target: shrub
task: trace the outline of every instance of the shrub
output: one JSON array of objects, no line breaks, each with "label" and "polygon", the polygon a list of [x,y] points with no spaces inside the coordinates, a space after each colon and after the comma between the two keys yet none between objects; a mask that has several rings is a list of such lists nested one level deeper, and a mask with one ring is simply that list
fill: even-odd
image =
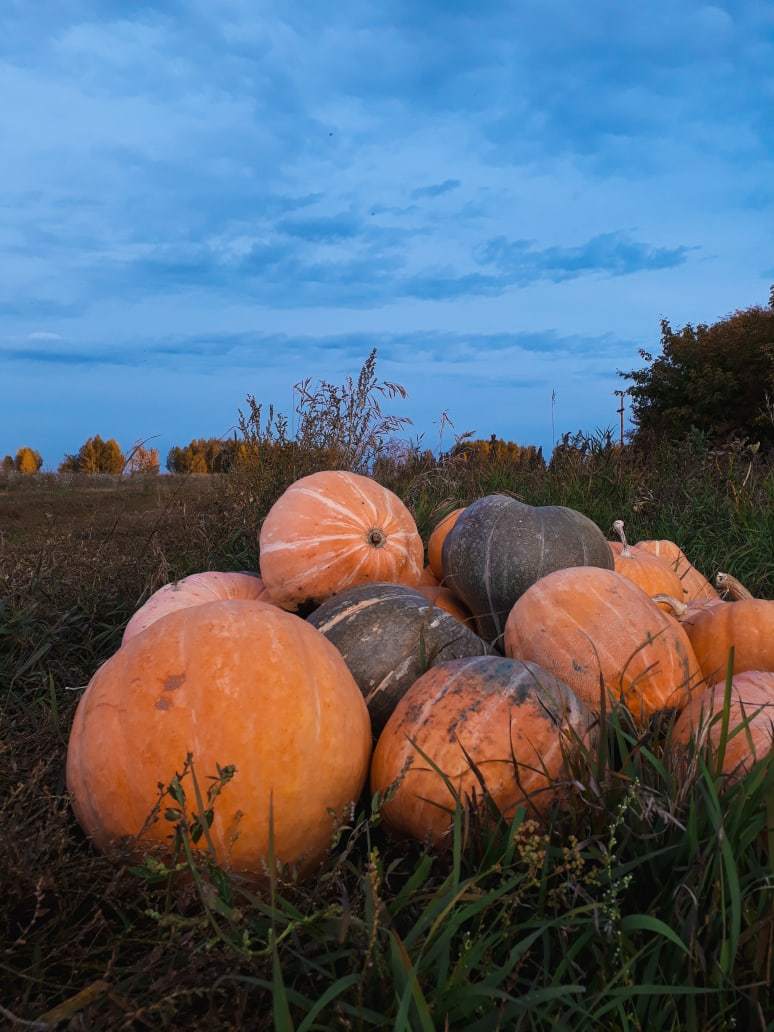
[{"label": "shrub", "polygon": [[657,358],[644,349],[639,352],[649,365],[643,369],[620,374],[633,382],[628,392],[632,399],[635,443],[647,445],[659,438],[683,439],[694,427],[717,441],[741,435],[766,447],[774,446],[774,304],[767,308],[756,306],[737,311],[713,324],[686,325],[676,332],[665,318],[661,322],[661,353]]}]

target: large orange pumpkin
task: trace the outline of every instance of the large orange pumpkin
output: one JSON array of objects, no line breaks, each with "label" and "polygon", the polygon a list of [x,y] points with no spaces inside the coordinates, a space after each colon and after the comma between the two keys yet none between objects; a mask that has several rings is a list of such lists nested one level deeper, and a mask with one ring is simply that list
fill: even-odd
[{"label": "large orange pumpkin", "polygon": [[449,513],[437,524],[432,532],[428,541],[428,560],[430,568],[438,580],[442,581],[444,576],[442,560],[442,552],[445,539],[456,523],[460,515],[464,512],[464,508],[458,508]]},{"label": "large orange pumpkin", "polygon": [[[774,743],[774,673],[754,671],[733,676],[729,712],[728,736],[724,756],[723,769],[726,774],[739,775],[749,770],[752,765],[770,752]],[[684,745],[692,738],[702,744],[708,736],[714,748],[718,747],[722,729],[722,714],[725,696],[725,682],[721,681],[705,692],[695,695],[675,722],[672,734],[672,741]]]},{"label": "large orange pumpkin", "polygon": [[260,559],[262,576],[273,601],[287,609],[294,610],[307,601],[321,601],[346,588],[370,582],[404,583],[413,587],[419,583],[423,567],[423,545],[412,516],[397,496],[368,477],[341,471],[325,471],[304,477],[290,486],[272,507],[263,524],[260,535]]},{"label": "large orange pumpkin", "polygon": [[[683,586],[675,571],[662,561],[646,552],[639,552],[629,546],[625,535],[623,521],[618,520],[613,524],[621,538],[621,550],[614,553],[615,571],[628,579],[641,588],[650,597],[661,594],[681,598],[683,594]],[[661,608],[668,608],[666,603],[660,602]]]},{"label": "large orange pumpkin", "polygon": [[163,586],[150,597],[128,622],[122,639],[125,643],[160,618],[171,612],[214,601],[236,599],[272,602],[261,578],[246,573],[225,573],[209,571],[191,575]]},{"label": "large orange pumpkin", "polygon": [[536,582],[515,604],[507,620],[505,632],[506,655],[535,662],[569,685],[583,702],[596,711],[600,706],[600,677],[610,700],[623,699],[628,708],[641,719],[661,710],[682,707],[701,681],[699,665],[685,631],[677,621],[658,607],[639,587],[615,572],[592,567],[580,567],[556,571]]},{"label": "large orange pumpkin", "polygon": [[[261,877],[268,854],[270,806],[272,802],[276,857],[305,870],[315,865],[327,851],[335,828],[361,790],[367,772],[371,742],[370,722],[362,696],[338,651],[319,632],[299,618],[266,603],[236,600],[210,603],[170,613],[130,640],[96,672],[79,703],[70,737],[67,761],[67,783],[79,822],[98,847],[104,848],[138,836],[156,801],[158,782],[168,783],[191,752],[200,784],[205,791],[218,766],[235,765],[236,772],[217,800],[211,832],[219,864],[236,871]],[[164,818],[149,825],[134,849],[167,845],[171,826]],[[190,800],[195,796],[189,781],[185,786]]]},{"label": "large orange pumpkin", "polygon": [[680,547],[670,540],[645,540],[638,542],[632,549],[637,552],[646,552],[660,559],[673,569],[682,583],[684,601],[691,602],[719,598],[718,593],[708,580],[694,567]]},{"label": "large orange pumpkin", "polygon": [[759,599],[742,599],[692,611],[684,618],[683,623],[705,677],[711,683],[725,675],[730,647],[734,645],[734,674],[750,671],[774,671],[774,601]]},{"label": "large orange pumpkin", "polygon": [[386,823],[397,832],[440,845],[448,839],[455,803],[448,786],[419,749],[449,778],[463,806],[470,806],[473,798],[482,799],[482,786],[465,753],[469,756],[486,782],[488,792],[497,809],[508,818],[521,803],[542,813],[557,795],[555,781],[563,776],[565,754],[587,734],[593,717],[566,685],[535,665],[492,656],[457,660],[438,665],[417,680],[398,705],[380,736],[374,754],[371,773],[372,790],[388,795],[382,810]]}]

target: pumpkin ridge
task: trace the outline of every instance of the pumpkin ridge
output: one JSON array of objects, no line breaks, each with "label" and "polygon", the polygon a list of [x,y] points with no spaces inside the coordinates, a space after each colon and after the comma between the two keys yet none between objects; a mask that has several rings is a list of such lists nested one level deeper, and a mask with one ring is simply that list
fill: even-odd
[{"label": "pumpkin ridge", "polygon": [[363,530],[359,528],[349,534],[341,534],[335,535],[319,534],[313,537],[305,538],[298,538],[291,541],[281,541],[265,544],[261,549],[261,554],[271,554],[280,551],[292,549],[300,547],[317,545],[322,536],[326,542],[341,541],[355,541],[359,540]]},{"label": "pumpkin ridge", "polygon": [[395,594],[368,598],[349,607],[333,616],[324,623],[316,625],[318,630],[324,633],[344,620],[350,619],[358,613],[375,605],[379,605],[386,601],[398,599],[405,597],[403,593],[397,592]]},{"label": "pumpkin ridge", "polygon": [[347,521],[357,526],[361,526],[361,522],[358,518],[359,515],[340,503],[336,502],[329,494],[307,487],[298,487],[297,483],[291,486],[295,493],[306,497],[310,497],[321,502],[328,508]]},{"label": "pumpkin ridge", "polygon": [[503,630],[500,621],[501,612],[495,612],[494,606],[492,598],[491,571],[492,542],[495,532],[505,510],[501,505],[500,510],[492,524],[487,542],[485,555],[484,580],[487,596],[488,608],[493,617],[493,622],[495,623],[498,638],[502,636]]},{"label": "pumpkin ridge", "polygon": [[588,554],[587,547],[585,539],[579,532],[576,527],[576,536],[580,543],[582,551],[583,561],[583,565],[586,565],[588,560]]},{"label": "pumpkin ridge", "polygon": [[413,656],[409,655],[403,659],[398,666],[388,671],[386,675],[372,688],[364,696],[367,705],[369,704],[395,680],[397,680],[407,672],[413,661]]},{"label": "pumpkin ridge", "polygon": [[539,580],[543,576],[543,572],[545,557],[545,521],[542,517],[539,522],[540,532],[540,554],[537,566],[537,579]]},{"label": "pumpkin ridge", "polygon": [[347,583],[343,586],[348,586],[357,580],[359,573],[368,561],[370,558],[367,551],[361,558],[354,568],[349,572]]},{"label": "pumpkin ridge", "polygon": [[359,550],[361,542],[358,539],[349,549],[339,552],[329,559],[315,565],[307,566],[296,574],[287,576],[284,580],[284,586],[289,587],[303,584],[312,575],[317,575],[323,572],[329,571],[343,560],[350,558],[353,554]]},{"label": "pumpkin ridge", "polygon": [[[583,621],[564,604],[566,600],[566,593],[562,592],[555,607],[561,609],[562,615],[573,623],[576,629],[589,644],[591,653],[597,666],[597,675],[602,676],[604,665],[600,652],[615,664],[615,657],[606,644],[602,646],[591,637],[586,628]],[[543,596],[541,599],[544,621],[554,607]],[[606,600],[600,599],[598,590],[592,589],[591,593],[597,601],[604,601],[607,606]],[[539,580],[535,587],[542,589],[546,588]],[[620,623],[619,614],[614,612],[616,618],[615,623]],[[611,686],[605,684],[606,692],[611,693]],[[560,676],[557,670],[556,677]]]},{"label": "pumpkin ridge", "polygon": [[362,499],[364,503],[370,506],[374,519],[378,519],[378,509],[374,502],[360,487],[360,486],[356,480],[353,479],[346,481],[347,486]]}]

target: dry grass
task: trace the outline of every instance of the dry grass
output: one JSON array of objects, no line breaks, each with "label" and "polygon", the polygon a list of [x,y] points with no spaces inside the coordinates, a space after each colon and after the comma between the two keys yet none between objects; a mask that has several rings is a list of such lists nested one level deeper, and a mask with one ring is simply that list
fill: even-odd
[{"label": "dry grass", "polygon": [[[730,794],[698,756],[689,772],[672,770],[664,730],[632,727],[615,714],[603,736],[603,749],[577,770],[578,804],[545,832],[518,825],[487,832],[460,823],[452,855],[438,859],[386,836],[367,796],[331,859],[313,885],[282,884],[253,897],[214,868],[202,870],[204,889],[95,853],[71,816],[63,779],[66,742],[78,691],[118,645],[124,624],[145,596],[165,581],[201,569],[256,569],[259,522],[283,485],[322,460],[274,451],[270,463],[251,464],[224,478],[162,478],[124,482],[64,481],[51,477],[0,483],[0,885],[0,1004],[28,1022],[65,1002],[69,1029],[430,1028],[674,1029],[771,1028],[774,871],[764,832],[773,779],[763,771]],[[548,471],[492,465],[437,464],[416,451],[398,462],[381,459],[378,477],[407,499],[425,535],[439,512],[494,490],[510,490],[530,502],[574,504],[606,528],[620,515],[636,537],[673,536],[707,574],[726,568],[759,593],[774,597],[774,475],[760,457],[673,448],[650,462],[592,444],[582,453],[568,452]]]}]

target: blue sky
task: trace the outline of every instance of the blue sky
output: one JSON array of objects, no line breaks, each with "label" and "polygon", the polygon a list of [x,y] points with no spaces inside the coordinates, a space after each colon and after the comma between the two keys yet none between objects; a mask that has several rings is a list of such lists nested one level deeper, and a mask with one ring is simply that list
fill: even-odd
[{"label": "blue sky", "polygon": [[557,432],[614,424],[616,369],[638,365],[638,348],[657,346],[659,320],[708,322],[738,307],[766,302],[774,274],[774,8],[773,4],[545,0],[511,3],[421,0],[290,4],[243,0],[142,2],[2,0],[0,21],[0,454],[31,443],[51,466],[92,432],[115,436],[125,445],[152,435],[162,451],[193,436],[227,434],[247,391],[288,411],[294,382],[308,376],[340,380],[377,346],[382,376],[405,383],[411,397],[396,408],[435,444],[439,414],[446,409],[457,428],[551,446],[550,397],[555,388]]}]

